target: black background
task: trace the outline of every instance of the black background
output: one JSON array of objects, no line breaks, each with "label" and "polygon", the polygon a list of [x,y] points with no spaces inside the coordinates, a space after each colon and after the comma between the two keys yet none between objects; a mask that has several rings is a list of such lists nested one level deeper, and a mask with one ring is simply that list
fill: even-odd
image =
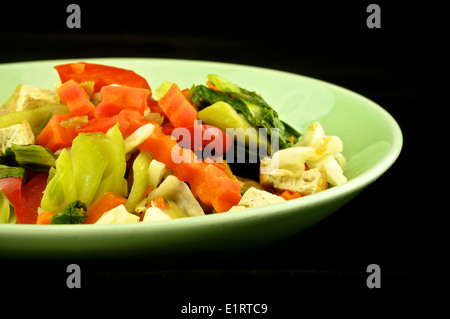
[{"label": "black background", "polygon": [[[81,8],[81,29],[69,29],[66,25],[68,1],[55,3],[13,4],[3,7],[0,28],[0,63],[50,59],[101,57],[158,57],[229,62],[278,69],[309,76],[334,83],[364,95],[382,106],[397,120],[404,134],[404,147],[399,158],[389,171],[349,203],[324,221],[278,245],[243,255],[163,261],[128,260],[111,262],[78,261],[42,262],[1,260],[0,288],[8,292],[7,301],[25,305],[37,300],[40,311],[62,304],[72,311],[88,311],[90,305],[102,312],[119,310],[150,316],[154,311],[163,312],[169,317],[181,317],[181,306],[187,304],[223,306],[227,303],[268,303],[269,314],[254,317],[284,318],[287,314],[300,317],[308,310],[315,314],[342,314],[363,317],[374,314],[417,312],[420,308],[429,314],[443,304],[437,298],[439,288],[445,287],[442,257],[444,253],[445,180],[448,175],[445,152],[447,145],[446,112],[447,67],[444,55],[445,13],[442,7],[431,2],[420,4],[403,1],[375,1],[381,7],[381,29],[369,29],[366,24],[368,1],[325,2],[305,3],[301,1],[253,2],[163,2],[159,1],[110,3],[77,1]],[[82,289],[68,289],[66,268],[69,263],[79,263],[82,271]],[[381,267],[381,289],[368,289],[366,267],[373,263]]]}]

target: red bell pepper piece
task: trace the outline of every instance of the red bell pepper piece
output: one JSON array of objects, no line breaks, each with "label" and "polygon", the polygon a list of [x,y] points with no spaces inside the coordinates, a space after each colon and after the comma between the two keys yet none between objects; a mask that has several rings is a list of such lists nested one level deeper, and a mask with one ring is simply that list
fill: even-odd
[{"label": "red bell pepper piece", "polygon": [[151,91],[150,87],[146,79],[130,70],[115,67],[92,63],[80,62],[76,63],[72,63],[59,65],[54,67],[57,71],[60,77],[62,83],[72,79],[79,83],[87,81],[94,81],[94,92],[99,92],[102,87],[113,84],[147,89]]},{"label": "red bell pepper piece", "polygon": [[57,92],[63,104],[67,105],[71,113],[77,116],[82,116],[86,115],[89,117],[93,117],[95,110],[95,104],[91,103],[89,97],[87,93],[82,86],[73,80],[69,80],[61,85],[58,89]]},{"label": "red bell pepper piece", "polygon": [[47,182],[48,177],[48,173],[44,172],[38,174],[29,180],[22,188],[22,196],[21,205],[22,209],[20,213],[16,210],[16,215],[19,223],[24,224],[35,224],[37,220],[38,214],[38,209],[40,206],[43,195]]},{"label": "red bell pepper piece", "polygon": [[195,124],[197,119],[197,111],[187,99],[180,89],[174,82],[169,89],[163,97],[159,101],[159,105],[174,127],[186,127],[191,126]]},{"label": "red bell pepper piece", "polygon": [[101,90],[101,101],[95,111],[95,117],[106,116],[111,116],[117,114],[122,110],[130,108],[138,110],[142,115],[147,107],[147,100],[150,90],[141,88],[137,88],[122,86],[104,86]]},{"label": "red bell pepper piece", "polygon": [[72,143],[78,133],[75,128],[63,127],[60,125],[61,121],[70,119],[70,118],[75,116],[72,114],[67,114],[61,115],[56,113],[49,121],[42,131],[36,136],[36,140],[38,144],[47,148],[51,151],[54,152],[65,147],[69,147]]},{"label": "red bell pepper piece", "polygon": [[22,207],[21,202],[22,204],[22,187],[23,177],[6,177],[1,179],[0,180],[0,189],[13,206],[17,216],[21,216]]}]

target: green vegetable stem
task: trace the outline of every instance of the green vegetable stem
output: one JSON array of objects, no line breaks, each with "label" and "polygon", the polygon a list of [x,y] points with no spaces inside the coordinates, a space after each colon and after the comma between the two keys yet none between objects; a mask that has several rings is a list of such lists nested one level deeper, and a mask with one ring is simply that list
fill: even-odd
[{"label": "green vegetable stem", "polygon": [[272,133],[272,129],[277,129],[280,149],[288,148],[296,142],[301,135],[300,133],[286,123],[279,119],[277,112],[258,94],[242,88],[220,76],[211,74],[207,76],[209,82],[218,89],[209,88],[203,85],[194,85],[190,90],[189,97],[200,110],[218,102],[225,102],[234,108],[238,114],[242,115],[245,120],[253,127],[258,128],[266,128],[269,139]]}]

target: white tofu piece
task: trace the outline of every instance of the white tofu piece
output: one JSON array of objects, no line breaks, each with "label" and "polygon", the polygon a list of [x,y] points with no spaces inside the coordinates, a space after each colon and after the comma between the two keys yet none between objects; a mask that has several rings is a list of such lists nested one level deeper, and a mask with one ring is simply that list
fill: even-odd
[{"label": "white tofu piece", "polygon": [[250,187],[244,194],[241,199],[238,205],[233,206],[229,211],[235,211],[247,208],[261,207],[278,203],[284,202],[286,200],[280,196],[275,195],[266,191],[258,189],[254,187]]},{"label": "white tofu piece", "polygon": [[13,144],[22,145],[30,145],[35,144],[35,137],[33,133],[32,129],[30,125],[26,120],[21,124],[15,124],[5,128],[0,128],[0,156],[3,156],[7,147],[9,147]]},{"label": "white tofu piece", "polygon": [[324,190],[328,188],[327,174],[325,169],[322,165],[318,167],[313,169],[306,170],[300,177],[294,177],[288,174],[284,175],[261,175],[261,184],[265,187],[273,189],[280,191],[287,190],[301,194],[302,196],[314,194]]},{"label": "white tofu piece", "polygon": [[60,99],[56,92],[27,85],[24,84],[20,89],[16,102],[10,105],[10,112],[15,111],[20,111],[32,109],[45,105],[50,104],[60,104]]}]

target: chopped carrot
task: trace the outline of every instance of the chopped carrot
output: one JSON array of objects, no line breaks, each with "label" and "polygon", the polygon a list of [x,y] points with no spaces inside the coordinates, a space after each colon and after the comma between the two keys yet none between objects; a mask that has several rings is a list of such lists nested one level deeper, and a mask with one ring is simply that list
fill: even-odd
[{"label": "chopped carrot", "polygon": [[186,89],[181,90],[181,92],[185,98],[189,101],[189,93],[190,89],[188,88],[184,88]]},{"label": "chopped carrot", "polygon": [[101,216],[106,212],[122,204],[126,203],[127,199],[124,197],[112,192],[106,192],[90,205],[86,213],[88,216],[84,223],[87,224],[92,224],[96,223]]},{"label": "chopped carrot", "polygon": [[158,101],[154,100],[149,96],[147,100],[147,105],[152,113],[158,113],[162,115],[164,115],[164,113],[160,107]]},{"label": "chopped carrot", "polygon": [[111,116],[116,114],[125,109],[133,109],[138,110],[142,115],[147,107],[147,99],[150,94],[150,89],[121,86],[105,86],[101,88],[101,94],[102,98],[100,103],[95,110],[95,117],[106,116]]},{"label": "chopped carrot", "polygon": [[129,108],[122,110],[118,115],[125,119],[129,121],[130,125],[127,131],[124,131],[123,134],[124,136],[128,136],[130,135],[136,130],[140,127],[146,124],[151,123],[153,124],[153,121],[147,120],[145,119],[143,115],[139,110],[130,108]]},{"label": "chopped carrot", "polygon": [[193,107],[196,111],[198,111],[198,107],[196,106],[192,100],[190,100],[189,96],[190,88],[186,88],[181,91],[183,95],[186,99]]},{"label": "chopped carrot", "polygon": [[278,195],[282,197],[286,200],[290,200],[302,197],[302,195],[301,194],[297,192],[293,192],[288,190],[286,190],[282,192],[278,194]]},{"label": "chopped carrot", "polygon": [[136,130],[140,127],[146,124],[154,122],[145,119],[143,115],[136,109],[124,109],[118,113],[111,116],[103,116],[95,118],[90,119],[86,125],[77,128],[77,131],[85,133],[88,132],[101,132],[105,133],[112,127],[119,122],[119,128],[123,136],[126,137],[132,134]]},{"label": "chopped carrot", "polygon": [[218,86],[213,85],[210,81],[207,81],[206,84],[208,88],[215,90],[220,91],[217,87]]},{"label": "chopped carrot", "polygon": [[78,132],[86,133],[91,132],[101,132],[106,133],[110,128],[119,123],[119,128],[122,134],[122,135],[126,136],[126,134],[130,129],[130,124],[129,120],[125,117],[120,115],[121,114],[117,114],[109,117],[102,117],[94,118],[90,119],[87,124],[77,129]]},{"label": "chopped carrot", "polygon": [[[206,168],[209,164],[204,162],[189,162],[187,163],[181,163],[176,166],[172,170],[177,177],[181,180],[186,182],[190,185],[191,191],[196,198],[198,195],[198,189],[202,182],[204,181]],[[206,200],[205,204],[211,206],[211,201]]]},{"label": "chopped carrot", "polygon": [[89,96],[82,86],[78,83],[73,80],[69,80],[61,85],[58,89],[57,92],[63,104],[67,105],[71,113],[78,116],[82,116],[86,115],[89,117],[93,117],[95,110],[95,105],[90,102]]},{"label": "chopped carrot", "polygon": [[224,212],[239,202],[241,198],[239,182],[227,175],[223,167],[218,164],[209,164],[203,161],[198,160],[194,153],[189,149],[182,149],[178,146],[177,141],[170,136],[163,133],[161,127],[156,124],[152,135],[141,144],[139,148],[152,154],[155,159],[163,163],[173,171],[174,175],[184,182],[188,183],[194,196],[198,196],[203,203],[210,206],[212,205],[217,212]]},{"label": "chopped carrot", "polygon": [[149,193],[150,193],[153,188],[154,187],[149,186],[149,188],[148,186],[144,193],[144,197],[147,197]]},{"label": "chopped carrot", "polygon": [[156,207],[161,209],[162,210],[166,210],[170,208],[169,206],[164,200],[162,196],[159,196],[152,200],[152,205],[154,205]]},{"label": "chopped carrot", "polygon": [[50,224],[52,219],[56,214],[51,212],[45,211],[38,215],[37,218],[36,224]]},{"label": "chopped carrot", "polygon": [[166,165],[171,169],[175,168],[177,164],[173,161],[171,155],[172,149],[178,145],[176,140],[169,135],[165,135],[162,131],[162,127],[155,123],[155,127],[151,136],[144,141],[139,147],[140,149],[145,150],[152,154],[156,160],[160,161]]},{"label": "chopped carrot", "polygon": [[45,127],[36,137],[38,144],[47,148],[51,151],[54,152],[62,148],[70,146],[77,135],[78,134],[76,128],[64,127],[60,125],[61,121],[67,120],[75,116],[72,114],[67,114],[61,115],[56,113],[49,121]]},{"label": "chopped carrot", "polygon": [[197,191],[199,198],[206,204],[214,207],[217,212],[224,212],[228,210],[239,202],[241,198],[241,194],[240,192],[241,186],[238,182],[231,178],[223,171],[216,166],[212,165],[208,165],[205,169],[205,177],[200,185],[198,186]]},{"label": "chopped carrot", "polygon": [[197,111],[187,99],[183,93],[177,85],[174,82],[169,89],[163,97],[159,101],[159,105],[168,118],[174,127],[185,127],[190,126],[195,124],[197,119]]}]

